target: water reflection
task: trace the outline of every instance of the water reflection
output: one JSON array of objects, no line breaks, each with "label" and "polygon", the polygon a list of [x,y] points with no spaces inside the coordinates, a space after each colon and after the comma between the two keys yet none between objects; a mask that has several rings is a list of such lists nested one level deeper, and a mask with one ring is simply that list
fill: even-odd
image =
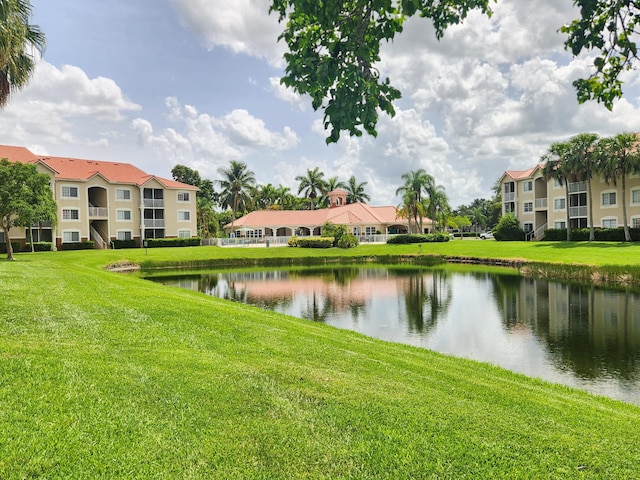
[{"label": "water reflection", "polygon": [[508,271],[499,274],[476,270],[455,271],[445,268],[407,267],[365,268],[345,267],[266,271],[225,271],[194,276],[190,275],[163,277],[161,282],[203,292],[225,299],[247,303],[314,321],[354,330],[382,339],[415,345],[458,356],[491,362],[515,371],[599,393],[640,405],[640,294],[625,291],[611,291],[590,287],[527,279]]}]

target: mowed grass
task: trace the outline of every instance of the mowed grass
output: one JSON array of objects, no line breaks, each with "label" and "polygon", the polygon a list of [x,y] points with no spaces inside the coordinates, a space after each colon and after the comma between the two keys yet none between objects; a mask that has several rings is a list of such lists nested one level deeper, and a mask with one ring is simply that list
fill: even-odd
[{"label": "mowed grass", "polygon": [[[348,250],[317,251],[283,248],[195,248],[19,254],[16,262],[0,262],[0,478],[391,478],[640,478],[640,408],[518,375],[484,364],[444,356],[426,350],[379,341],[358,334],[148,282],[135,276],[104,271],[101,267],[112,262],[156,263],[222,259],[295,258],[305,256],[378,256],[419,253],[417,246],[369,246]],[[640,247],[615,244],[515,244],[474,241],[454,241],[440,245],[422,245],[422,253],[500,258],[518,258],[607,265],[629,256],[627,265],[640,263]]]}]

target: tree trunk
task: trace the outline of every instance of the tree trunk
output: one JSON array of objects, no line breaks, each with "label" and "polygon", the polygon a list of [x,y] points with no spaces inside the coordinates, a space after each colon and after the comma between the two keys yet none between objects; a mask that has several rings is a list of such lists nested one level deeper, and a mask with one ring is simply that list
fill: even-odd
[{"label": "tree trunk", "polygon": [[5,238],[7,254],[7,260],[15,260],[14,256],[13,255],[13,249],[11,243],[11,241],[9,235],[9,228],[3,223],[2,227],[3,229]]},{"label": "tree trunk", "polygon": [[566,228],[567,232],[566,239],[567,241],[571,241],[570,215],[569,195],[569,191],[568,180],[565,180],[565,191],[566,213]]},{"label": "tree trunk", "polygon": [[623,215],[623,222],[625,241],[627,242],[631,242],[631,237],[627,219],[626,200],[626,192],[625,194],[626,186],[626,171],[622,176],[621,184],[622,188],[621,198]]},{"label": "tree trunk", "polygon": [[589,242],[595,241],[595,230],[593,222],[593,211],[592,207],[593,203],[592,194],[591,179],[588,179],[588,194],[589,224],[590,231],[589,236]]}]

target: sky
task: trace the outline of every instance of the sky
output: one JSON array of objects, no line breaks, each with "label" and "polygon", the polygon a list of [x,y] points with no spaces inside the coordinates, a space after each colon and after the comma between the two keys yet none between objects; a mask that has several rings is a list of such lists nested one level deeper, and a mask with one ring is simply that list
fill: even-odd
[{"label": "sky", "polygon": [[625,95],[610,111],[596,102],[579,105],[571,82],[592,72],[593,59],[586,55],[575,58],[565,51],[559,27],[578,16],[571,0],[499,0],[490,19],[474,11],[462,25],[452,26],[438,42],[428,19],[412,18],[394,42],[384,45],[379,69],[402,93],[393,118],[381,114],[377,137],[350,138],[344,132],[337,145],[326,145],[321,111],[313,111],[310,99],[280,86],[285,46],[276,40],[283,28],[275,15],[268,15],[269,0],[32,0],[33,24],[40,25],[47,37],[47,48],[28,87],[14,95],[0,115],[0,144],[25,146],[37,154],[132,163],[148,173],[168,178],[177,163],[198,170],[203,178],[220,180],[218,169],[237,159],[246,163],[260,184],[283,185],[298,193],[297,177],[318,166],[325,176],[347,181],[352,175],[365,184],[372,205],[399,205],[396,189],[402,185],[401,174],[422,168],[444,187],[452,208],[492,195],[492,188],[506,170],[523,170],[535,166],[552,143],[586,131],[605,136],[640,130],[640,73],[631,72],[625,76]]}]

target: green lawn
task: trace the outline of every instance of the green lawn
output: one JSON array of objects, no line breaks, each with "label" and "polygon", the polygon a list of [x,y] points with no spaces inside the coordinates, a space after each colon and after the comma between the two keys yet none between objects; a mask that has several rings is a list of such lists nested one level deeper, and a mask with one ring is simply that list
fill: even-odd
[{"label": "green lawn", "polygon": [[[223,249],[211,247],[18,254],[16,262],[0,261],[0,478],[457,478],[640,478],[640,408],[527,378],[484,364],[447,357],[421,349],[387,343],[348,332],[179,289],[170,288],[99,268],[110,263],[126,261],[135,263],[192,262],[203,259],[251,260],[311,256],[377,256],[419,253],[419,246],[369,245],[346,251],[323,251],[282,248]],[[510,243],[458,240],[443,244],[421,246],[422,253],[608,265],[640,263],[640,247],[615,244]]]}]

